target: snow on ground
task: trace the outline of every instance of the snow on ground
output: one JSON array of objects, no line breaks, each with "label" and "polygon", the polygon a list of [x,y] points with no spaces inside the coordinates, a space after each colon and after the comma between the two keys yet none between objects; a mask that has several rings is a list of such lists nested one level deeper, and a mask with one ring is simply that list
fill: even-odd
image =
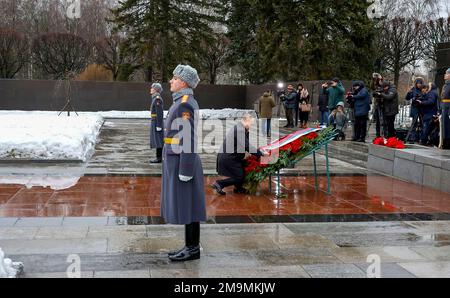
[{"label": "snow on ground", "polygon": [[0,116],[0,158],[15,159],[58,160],[79,160],[86,161],[93,152],[100,129],[103,123],[103,117],[96,115],[84,115],[67,117],[65,113],[58,117],[57,112],[17,112],[1,111]]},{"label": "snow on ground", "polygon": [[[138,111],[134,112],[122,111],[96,112],[78,112],[78,117],[73,112],[69,118],[65,112],[58,116],[58,112],[44,111],[5,111],[0,111],[0,159],[65,160],[77,160],[84,161],[88,160],[94,151],[96,140],[103,122],[103,118],[131,118],[150,119],[150,111]],[[256,116],[253,110],[224,109],[218,110],[208,110],[202,109],[200,113],[203,119],[233,119],[242,117],[246,112]]]},{"label": "snow on ground", "polygon": [[52,176],[46,175],[42,176],[36,175],[10,175],[6,176],[0,176],[0,184],[18,184],[23,185],[28,188],[37,187],[48,187],[53,190],[62,190],[70,188],[74,186],[79,182],[80,176]]},{"label": "snow on ground", "polygon": [[23,273],[23,267],[24,269],[23,263],[19,262],[14,262],[10,259],[5,258],[5,254],[0,247],[0,278],[13,278],[17,277],[21,274]]},{"label": "snow on ground", "polygon": [[[224,119],[237,118],[242,117],[245,113],[249,113],[256,117],[256,114],[254,110],[232,109],[221,109],[217,110],[211,109],[200,109],[199,112],[203,119]],[[77,112],[81,116],[100,116],[104,118],[127,118],[146,119],[150,118],[150,111],[100,111],[98,112]],[[49,113],[54,113],[56,112],[40,111],[0,111],[0,115],[20,115],[24,114],[31,115],[46,115]],[[167,116],[168,111],[164,111],[164,115]],[[65,116],[67,113],[64,113]]]}]

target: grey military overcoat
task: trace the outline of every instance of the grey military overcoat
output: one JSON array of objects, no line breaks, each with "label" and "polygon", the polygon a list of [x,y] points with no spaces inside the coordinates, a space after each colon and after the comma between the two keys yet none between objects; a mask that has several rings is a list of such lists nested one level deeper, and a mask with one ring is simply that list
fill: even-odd
[{"label": "grey military overcoat", "polygon": [[[151,117],[150,140],[150,147],[154,149],[157,148],[162,148],[164,144],[163,140],[164,138],[164,121],[163,116],[164,112],[163,107],[164,105],[163,100],[160,94],[157,93],[152,96],[151,113]],[[157,127],[162,129],[161,131],[157,131]]]},{"label": "grey military overcoat", "polygon": [[[202,222],[206,221],[206,205],[205,201],[203,169],[200,158],[196,151],[195,141],[197,136],[195,123],[198,121],[197,117],[199,106],[192,94],[187,94],[174,97],[174,102],[169,111],[165,124],[162,175],[161,214],[167,223],[174,224],[189,224],[193,222]],[[184,182],[180,180],[179,175],[189,177],[193,177],[190,181]]]}]

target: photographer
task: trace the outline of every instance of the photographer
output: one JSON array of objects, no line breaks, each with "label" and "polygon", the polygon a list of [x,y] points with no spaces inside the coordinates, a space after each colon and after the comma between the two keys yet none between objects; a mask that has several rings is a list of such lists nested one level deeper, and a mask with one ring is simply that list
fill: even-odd
[{"label": "photographer", "polygon": [[[417,120],[419,116],[419,110],[417,106],[418,105],[413,104],[413,101],[422,97],[422,88],[424,85],[424,79],[419,77],[415,80],[414,85],[407,94],[405,98],[406,102],[410,104],[411,104],[410,113],[410,117],[413,118],[413,123],[417,122]],[[413,139],[410,141],[418,141],[420,137],[417,133],[413,134]]]},{"label": "photographer", "polygon": [[381,105],[382,109],[381,109],[383,120],[384,118],[384,124],[387,130],[386,135],[387,138],[394,137],[396,136],[395,125],[395,118],[399,111],[398,102],[398,95],[396,87],[392,84],[388,82],[383,82],[382,86],[383,90],[378,90],[373,93],[374,97],[378,100]]},{"label": "photographer", "polygon": [[337,107],[337,104],[344,101],[345,89],[342,83],[339,78],[333,78],[332,81],[322,85],[323,90],[324,94],[328,95],[329,100],[328,105],[328,106],[330,113],[334,111]]},{"label": "photographer", "polygon": [[284,104],[286,112],[287,124],[284,128],[294,128],[294,116],[296,105],[297,98],[297,94],[294,89],[293,85],[288,85],[286,94],[284,91],[280,97],[280,98]]},{"label": "photographer", "polygon": [[365,86],[364,82],[360,81],[353,81],[353,93],[348,96],[348,100],[353,103],[354,109],[355,121],[354,132],[354,136],[353,141],[360,142],[365,142],[367,129],[367,122],[368,116],[370,109],[370,98],[369,93]]},{"label": "photographer", "polygon": [[[376,136],[377,138],[381,136],[381,124],[385,125],[384,124],[382,120],[382,114],[381,99],[377,98],[374,95],[373,119],[375,120],[376,124]],[[372,92],[378,92],[376,91],[382,92],[383,77],[379,74],[378,73],[374,73],[372,77],[371,88]]]},{"label": "photographer", "polygon": [[324,91],[324,88],[321,88],[320,91],[318,104],[320,115],[320,124],[321,126],[330,124],[329,123],[328,120],[329,116],[328,101],[329,101],[328,96]]},{"label": "photographer", "polygon": [[437,86],[431,82],[428,92],[423,96],[419,99],[416,100],[415,105],[417,107],[418,113],[422,114],[423,124],[422,133],[420,139],[420,145],[427,145],[430,143],[428,142],[430,131],[431,125],[433,120],[433,116],[437,115],[437,106],[439,98]]}]

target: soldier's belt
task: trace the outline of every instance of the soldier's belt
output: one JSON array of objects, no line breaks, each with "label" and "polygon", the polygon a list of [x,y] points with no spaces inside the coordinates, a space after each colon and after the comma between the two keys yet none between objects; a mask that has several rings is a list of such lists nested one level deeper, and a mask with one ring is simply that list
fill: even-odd
[{"label": "soldier's belt", "polygon": [[445,103],[450,103],[450,99],[442,99],[442,101],[440,102]]},{"label": "soldier's belt", "polygon": [[157,116],[157,114],[151,114],[151,118],[156,118]]},{"label": "soldier's belt", "polygon": [[170,145],[179,145],[180,143],[180,139],[178,138],[164,138],[164,143]]}]

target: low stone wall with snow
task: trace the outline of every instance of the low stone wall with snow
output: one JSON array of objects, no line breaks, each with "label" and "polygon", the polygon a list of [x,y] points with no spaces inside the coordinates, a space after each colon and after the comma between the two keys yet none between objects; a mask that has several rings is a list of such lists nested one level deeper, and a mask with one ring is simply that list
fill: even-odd
[{"label": "low stone wall with snow", "polygon": [[15,160],[70,160],[85,161],[90,157],[94,150],[98,134],[103,123],[103,118],[99,115],[83,115],[77,116],[73,114],[69,117],[64,114],[58,117],[57,112],[26,112],[6,113],[4,112],[0,114],[0,130],[1,134],[0,143],[0,159]]}]

